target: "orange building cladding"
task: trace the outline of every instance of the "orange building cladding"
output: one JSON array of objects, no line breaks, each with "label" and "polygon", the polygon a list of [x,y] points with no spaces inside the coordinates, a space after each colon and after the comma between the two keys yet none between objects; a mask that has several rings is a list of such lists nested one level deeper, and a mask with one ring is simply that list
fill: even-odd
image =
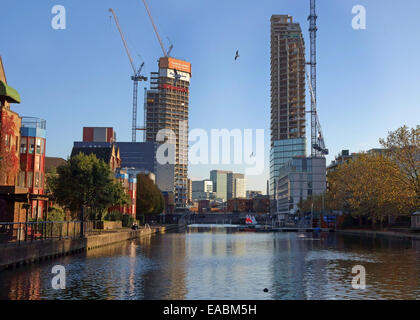
[{"label": "orange building cladding", "polygon": [[166,69],[174,69],[178,71],[185,72],[189,73],[191,76],[191,63],[181,60],[169,57],[161,57],[159,61],[159,68]]}]

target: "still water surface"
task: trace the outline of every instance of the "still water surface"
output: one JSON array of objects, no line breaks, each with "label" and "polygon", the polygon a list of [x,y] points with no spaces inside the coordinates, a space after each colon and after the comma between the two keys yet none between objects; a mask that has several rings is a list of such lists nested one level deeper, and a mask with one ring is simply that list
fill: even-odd
[{"label": "still water surface", "polygon": [[[208,226],[204,227],[191,227],[182,231],[153,236],[92,250],[86,253],[65,257],[18,269],[0,272],[0,299],[247,299],[420,299],[420,243],[415,241],[363,238],[332,233],[319,235],[305,234],[305,238],[295,233],[244,233],[232,228]],[[356,265],[364,265],[367,273],[367,285],[365,290],[352,289],[352,267]],[[51,272],[53,265],[63,265],[66,269],[66,290],[53,290],[51,284],[53,276]]]}]

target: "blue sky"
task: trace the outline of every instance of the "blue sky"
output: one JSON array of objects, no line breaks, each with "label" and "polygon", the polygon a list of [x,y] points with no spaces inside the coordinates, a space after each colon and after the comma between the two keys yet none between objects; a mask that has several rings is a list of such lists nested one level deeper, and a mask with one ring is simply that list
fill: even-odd
[{"label": "blue sky", "polygon": [[[8,82],[21,93],[22,104],[12,107],[22,115],[40,117],[47,120],[47,155],[66,158],[70,154],[73,142],[82,140],[82,126],[113,126],[119,141],[131,141],[131,114],[132,94],[131,69],[114,22],[110,20],[108,8],[113,7],[117,13],[131,50],[139,64],[139,53],[146,64],[146,74],[157,70],[157,60],[162,53],[141,0],[63,0],[57,1],[37,0],[1,0],[0,5],[1,54],[5,65]],[[343,148],[355,152],[380,146],[377,139],[386,136],[387,132],[405,124],[411,127],[419,124],[420,114],[418,80],[420,72],[420,22],[418,15],[420,4],[419,0],[406,0],[399,2],[388,0],[318,0],[318,101],[319,115],[327,146],[332,154],[327,158],[328,164]],[[167,36],[174,45],[172,56],[192,62],[192,76],[190,99],[190,129],[265,129],[265,157],[266,169],[263,175],[248,177],[248,188],[265,191],[269,171],[270,71],[270,15],[275,14],[290,14],[301,24],[309,50],[308,22],[309,0],[177,0],[148,0],[163,40],[168,47]],[[51,8],[57,4],[63,5],[67,12],[67,30],[53,30],[51,26]],[[359,4],[365,6],[367,11],[367,30],[352,30],[352,7]],[[195,179],[207,178],[210,168],[244,171],[244,166],[221,166],[190,166],[190,176]],[[233,57],[238,48],[242,56],[235,64]],[[139,103],[139,123],[142,122],[142,109]]]}]

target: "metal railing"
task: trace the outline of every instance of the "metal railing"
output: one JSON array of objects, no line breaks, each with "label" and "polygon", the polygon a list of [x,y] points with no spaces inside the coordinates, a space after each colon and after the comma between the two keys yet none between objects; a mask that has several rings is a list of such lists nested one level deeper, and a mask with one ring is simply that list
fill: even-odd
[{"label": "metal railing", "polygon": [[46,120],[34,117],[22,117],[22,127],[29,128],[33,128],[46,129]]},{"label": "metal railing", "polygon": [[56,239],[54,240],[69,239],[79,239],[90,234],[100,233],[102,231],[94,229],[94,221],[87,221],[83,222],[83,229],[81,221],[65,221],[61,222],[44,222],[12,223],[0,222],[0,245],[16,244],[29,243],[42,240],[49,240]]}]

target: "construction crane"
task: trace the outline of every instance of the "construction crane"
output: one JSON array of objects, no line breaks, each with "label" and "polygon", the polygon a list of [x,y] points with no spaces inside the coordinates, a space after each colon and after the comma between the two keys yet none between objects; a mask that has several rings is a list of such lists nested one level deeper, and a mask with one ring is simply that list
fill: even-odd
[{"label": "construction crane", "polygon": [[133,104],[132,127],[132,142],[136,142],[136,134],[137,130],[145,130],[145,128],[141,128],[137,127],[137,111],[138,89],[138,81],[148,81],[147,77],[141,76],[141,72],[144,66],[144,61],[138,69],[136,69],[134,62],[129,50],[117,16],[114,10],[111,7],[109,10],[112,14],[116,23],[119,32],[133,71],[133,76],[130,77],[133,81]]},{"label": "construction crane", "polygon": [[169,57],[170,53],[171,52],[173,48],[173,44],[171,43],[168,51],[167,52],[160,36],[156,26],[153,19],[150,9],[146,1],[147,0],[143,0],[143,2],[149,17],[160,45],[163,53],[164,57]]},{"label": "construction crane", "polygon": [[306,74],[308,79],[311,97],[311,156],[327,155],[329,153],[325,146],[324,140],[317,112],[317,84],[316,73],[317,69],[316,48],[317,27],[316,23],[317,19],[316,10],[316,5],[315,0],[310,0],[310,14],[308,18],[309,23],[310,41],[310,62],[308,63],[310,66],[310,80],[307,72]]},{"label": "construction crane", "polygon": [[314,141],[311,139],[312,150],[313,149],[315,149],[316,153],[312,153],[311,156],[316,156],[320,154],[323,155],[328,155],[329,153],[328,149],[326,148],[319,119],[317,112],[315,93],[314,92],[311,81],[310,81],[308,73],[306,71],[306,75],[309,85],[310,92],[311,98],[311,117],[315,117],[314,118],[316,129],[316,137]]}]

